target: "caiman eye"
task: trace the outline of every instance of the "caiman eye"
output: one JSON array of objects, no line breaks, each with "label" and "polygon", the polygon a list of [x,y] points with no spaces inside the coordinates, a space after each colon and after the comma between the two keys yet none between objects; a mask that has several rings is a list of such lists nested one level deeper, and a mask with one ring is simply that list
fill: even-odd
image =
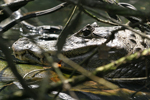
[{"label": "caiman eye", "polygon": [[76,36],[86,38],[91,38],[91,35],[95,29],[94,27],[89,24],[90,25],[88,25],[81,30],[76,33]]},{"label": "caiman eye", "polygon": [[89,36],[94,30],[94,29],[91,25],[87,25],[85,29],[82,30],[83,36]]},{"label": "caiman eye", "polygon": [[88,38],[89,36],[90,38],[93,31],[91,30],[85,29],[81,31],[76,34],[76,36],[83,37],[87,38],[86,37]]},{"label": "caiman eye", "polygon": [[83,33],[83,36],[87,36],[91,34],[91,31],[89,30],[85,30],[81,33]]},{"label": "caiman eye", "polygon": [[88,38],[91,37],[91,31],[89,30],[83,30],[79,32],[75,35],[78,37]]}]

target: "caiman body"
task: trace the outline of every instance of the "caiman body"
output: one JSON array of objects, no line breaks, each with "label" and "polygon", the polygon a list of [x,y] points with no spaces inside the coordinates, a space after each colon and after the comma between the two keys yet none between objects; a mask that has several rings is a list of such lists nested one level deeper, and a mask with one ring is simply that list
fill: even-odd
[{"label": "caiman body", "polygon": [[[98,27],[96,23],[95,23],[91,25],[88,25],[82,29],[78,32],[72,35],[66,39],[66,42],[62,50],[62,53],[66,56],[77,63],[79,63],[91,54],[95,48],[98,48],[99,52],[99,53],[90,58],[87,63],[82,66],[86,68],[86,69],[91,70],[102,65],[107,64],[114,60],[116,60],[125,55],[133,53],[140,50],[143,50],[150,47],[150,41],[146,39],[144,39],[140,36],[127,29],[119,31],[115,34],[115,38],[106,44],[106,46],[102,46],[102,45],[112,33],[111,32],[119,28],[120,28],[120,26],[110,27]],[[48,56],[53,56],[55,52],[56,50],[57,52],[56,44],[57,40],[52,40],[48,41],[38,40],[34,42],[27,38],[23,37],[16,41],[12,46],[13,52],[14,50],[14,55],[21,60],[29,61],[29,62],[42,64],[46,65],[48,64],[46,58],[44,57],[42,49],[50,55]],[[107,75],[107,77],[135,77],[142,76],[145,71],[144,72],[145,65],[144,61],[142,61],[135,64],[130,64],[127,66],[123,68],[119,68],[113,72]],[[107,57],[102,56],[100,57],[101,53],[106,53]],[[105,49],[106,48],[109,48],[106,52]],[[104,51],[102,52],[99,51]]]}]

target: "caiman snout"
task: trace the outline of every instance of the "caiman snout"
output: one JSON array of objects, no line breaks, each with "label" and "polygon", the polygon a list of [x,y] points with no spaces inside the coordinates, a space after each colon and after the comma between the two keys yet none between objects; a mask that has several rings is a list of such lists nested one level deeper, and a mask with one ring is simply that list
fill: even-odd
[{"label": "caiman snout", "polygon": [[39,47],[34,43],[30,41],[31,40],[25,37],[23,38],[21,38],[15,42],[12,46],[13,54],[14,52],[15,57],[21,60],[22,60],[34,63],[38,63],[43,64],[44,60],[43,62],[44,57],[40,48],[41,47]]}]

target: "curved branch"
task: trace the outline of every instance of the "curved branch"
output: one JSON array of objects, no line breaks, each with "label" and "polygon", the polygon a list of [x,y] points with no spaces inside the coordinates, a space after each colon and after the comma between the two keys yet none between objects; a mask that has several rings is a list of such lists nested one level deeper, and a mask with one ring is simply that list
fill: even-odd
[{"label": "curved branch", "polygon": [[28,2],[32,1],[34,0],[17,0],[19,1],[15,1],[11,3],[7,4],[0,5],[0,22],[4,20],[10,16],[11,16],[12,13],[17,10],[26,5]]},{"label": "curved branch", "polygon": [[[106,74],[106,72],[109,72],[110,70],[114,70],[121,65],[126,63],[130,63],[131,61],[140,60],[141,58],[150,56],[150,49],[147,49],[140,52],[137,52],[131,55],[126,56],[119,59],[113,62],[103,66],[101,66],[97,68],[96,69],[94,72],[91,73],[94,75],[102,76]],[[71,86],[75,86],[86,81],[90,80],[89,78],[83,75],[82,75],[66,80],[66,82],[68,82]],[[62,87],[63,83],[61,82],[57,82],[59,83],[52,83],[50,84],[47,92],[52,92],[50,91],[56,90]]]},{"label": "curved branch", "polygon": [[18,72],[14,63],[12,59],[10,51],[8,49],[4,43],[4,40],[3,42],[1,38],[0,45],[1,49],[4,54],[5,55],[8,66],[15,76],[19,81],[23,87],[27,94],[34,98],[36,98],[37,97],[35,91],[31,90],[27,85],[25,81]]},{"label": "curved branch", "polygon": [[69,4],[65,2],[63,3],[62,3],[50,9],[40,11],[28,14],[24,16],[19,18],[20,19],[16,19],[12,21],[2,28],[0,30],[0,34],[4,33],[5,32],[11,28],[18,23],[25,20],[36,17],[48,14],[55,12],[63,8]]}]

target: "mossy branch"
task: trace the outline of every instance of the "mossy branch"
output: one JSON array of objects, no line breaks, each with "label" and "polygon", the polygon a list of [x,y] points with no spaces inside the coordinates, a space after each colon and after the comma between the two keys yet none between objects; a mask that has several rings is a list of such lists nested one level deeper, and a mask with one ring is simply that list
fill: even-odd
[{"label": "mossy branch", "polygon": [[113,62],[103,66],[97,68],[97,69],[92,73],[96,75],[101,74],[107,74],[105,72],[109,70],[113,70],[117,68],[119,66],[123,64],[126,64],[132,62],[130,61],[140,60],[144,57],[146,57],[150,55],[150,48],[148,49],[144,49],[146,50],[140,51],[135,53],[121,58]]},{"label": "mossy branch", "polygon": [[[92,72],[93,75],[97,75],[102,77],[102,76],[107,74],[110,70],[112,71],[114,70],[121,65],[124,64],[130,63],[131,61],[140,60],[141,60],[141,58],[145,57],[150,56],[150,49],[145,49],[145,50],[138,52],[135,53],[121,58],[113,62],[103,66],[101,66],[95,69],[96,70]],[[69,83],[72,87],[73,86],[79,85],[79,84],[84,82],[90,80],[87,76],[83,75],[82,75],[66,80],[65,82]],[[63,85],[63,83],[61,82],[57,82],[59,83],[50,83],[50,84],[48,88],[48,92],[50,92],[57,89],[61,88]]]}]

